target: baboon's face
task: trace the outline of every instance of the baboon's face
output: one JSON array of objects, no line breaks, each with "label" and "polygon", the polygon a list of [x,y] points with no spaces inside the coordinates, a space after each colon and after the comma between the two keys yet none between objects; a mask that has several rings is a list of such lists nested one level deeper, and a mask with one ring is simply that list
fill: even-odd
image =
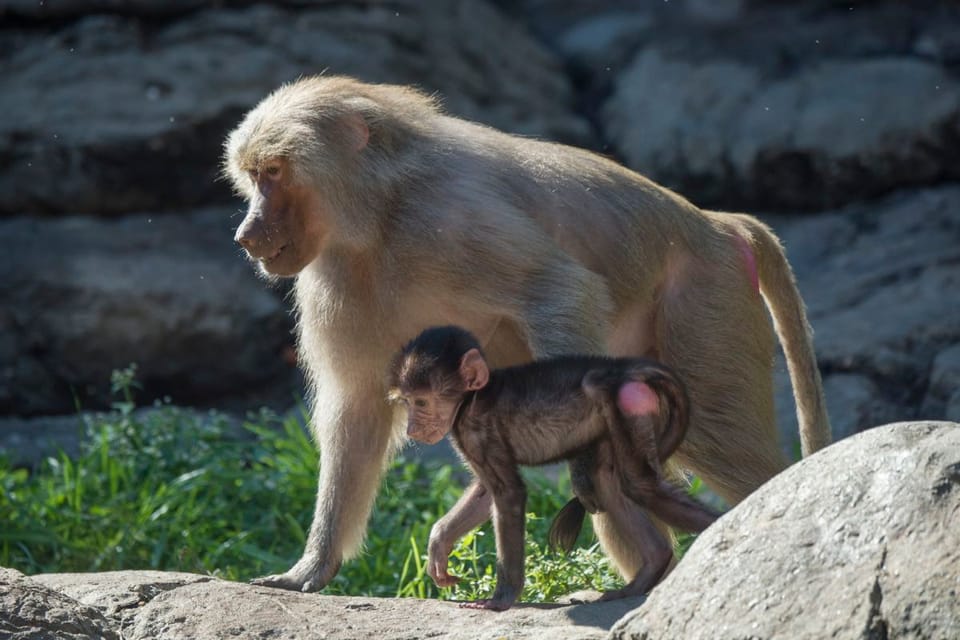
[{"label": "baboon's face", "polygon": [[252,188],[247,190],[249,206],[246,216],[238,228],[235,237],[251,259],[257,262],[264,273],[275,276],[294,276],[316,258],[320,251],[327,231],[321,203],[314,189],[297,183],[289,161],[283,158],[272,158],[248,172]]},{"label": "baboon's face", "polygon": [[412,439],[425,444],[437,444],[451,429],[455,418],[460,398],[443,397],[429,389],[425,389],[407,394],[398,394],[394,397],[404,404],[407,410],[407,435]]}]

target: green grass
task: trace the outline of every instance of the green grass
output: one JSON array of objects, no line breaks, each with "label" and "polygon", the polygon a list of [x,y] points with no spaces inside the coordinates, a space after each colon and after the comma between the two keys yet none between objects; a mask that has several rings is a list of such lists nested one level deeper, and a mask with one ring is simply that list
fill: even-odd
[{"label": "green grass", "polygon": [[[141,569],[176,570],[211,574],[236,581],[285,570],[300,556],[313,507],[318,457],[301,416],[281,418],[266,411],[251,417],[244,426],[252,437],[237,438],[222,415],[201,416],[162,404],[148,412],[134,411],[132,370],[115,375],[114,386],[120,398],[113,411],[87,423],[81,454],[72,458],[63,454],[49,458],[36,470],[15,469],[0,458],[0,565],[28,573]],[[362,555],[346,564],[324,592],[336,594],[471,599],[492,595],[495,548],[489,524],[465,536],[450,558],[451,571],[464,579],[452,589],[438,589],[424,572],[429,527],[457,500],[465,479],[460,465],[419,462],[401,456],[390,466],[380,490]],[[570,496],[569,482],[548,480],[541,472],[524,472],[528,482],[527,581],[522,600],[535,602],[550,601],[575,589],[611,589],[621,582],[597,546],[588,523],[579,540],[585,544],[568,556],[546,550],[545,541],[550,519]]]}]

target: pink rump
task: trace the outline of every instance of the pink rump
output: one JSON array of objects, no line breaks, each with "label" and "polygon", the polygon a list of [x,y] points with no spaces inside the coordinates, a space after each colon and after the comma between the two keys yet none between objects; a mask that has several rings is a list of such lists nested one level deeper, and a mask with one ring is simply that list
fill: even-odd
[{"label": "pink rump", "polygon": [[642,415],[656,413],[658,409],[658,398],[656,394],[648,385],[638,382],[628,382],[621,386],[618,395],[618,406],[623,413],[629,415]]},{"label": "pink rump", "polygon": [[737,234],[735,241],[742,256],[747,273],[751,283],[754,289],[759,292],[759,278],[756,260],[755,256],[748,242],[742,237]]}]

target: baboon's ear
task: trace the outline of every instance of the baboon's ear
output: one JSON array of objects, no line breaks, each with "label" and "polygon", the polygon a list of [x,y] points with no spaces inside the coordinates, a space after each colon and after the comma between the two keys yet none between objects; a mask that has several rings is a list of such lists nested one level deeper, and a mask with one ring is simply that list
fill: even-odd
[{"label": "baboon's ear", "polygon": [[485,360],[477,348],[472,348],[462,356],[459,368],[460,376],[464,383],[467,390],[475,390],[485,387],[489,380],[489,369]]},{"label": "baboon's ear", "polygon": [[343,119],[343,124],[347,130],[350,148],[357,152],[361,151],[367,146],[370,136],[370,122],[374,120],[380,106],[371,100],[361,97],[354,97],[346,100],[344,104],[348,107],[348,112]]}]

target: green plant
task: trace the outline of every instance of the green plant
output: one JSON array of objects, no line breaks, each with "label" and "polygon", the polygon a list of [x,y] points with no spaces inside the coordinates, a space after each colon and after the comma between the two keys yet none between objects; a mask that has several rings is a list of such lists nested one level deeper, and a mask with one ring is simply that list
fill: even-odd
[{"label": "green plant", "polygon": [[[135,367],[114,374],[113,387],[119,398],[110,412],[84,418],[86,437],[79,455],[72,458],[62,453],[47,459],[36,470],[16,469],[0,459],[0,564],[29,573],[126,569],[177,570],[212,574],[236,581],[286,570],[302,551],[316,490],[318,456],[306,428],[306,411],[283,417],[262,410],[239,425],[217,413],[199,414],[162,403],[146,409],[134,409]],[[426,544],[431,525],[454,504],[468,477],[459,465],[424,462],[401,456],[390,465],[377,500],[363,552],[345,564],[325,592],[339,594],[474,599],[492,594],[495,547],[489,523],[464,537],[450,557],[451,570],[463,579],[451,589],[437,589],[425,572]],[[580,539],[586,544],[565,557],[544,547],[549,521],[571,495],[566,475],[524,470],[528,488],[527,583],[522,600],[548,601],[573,590],[614,588],[620,581],[593,539],[588,520]]]}]

